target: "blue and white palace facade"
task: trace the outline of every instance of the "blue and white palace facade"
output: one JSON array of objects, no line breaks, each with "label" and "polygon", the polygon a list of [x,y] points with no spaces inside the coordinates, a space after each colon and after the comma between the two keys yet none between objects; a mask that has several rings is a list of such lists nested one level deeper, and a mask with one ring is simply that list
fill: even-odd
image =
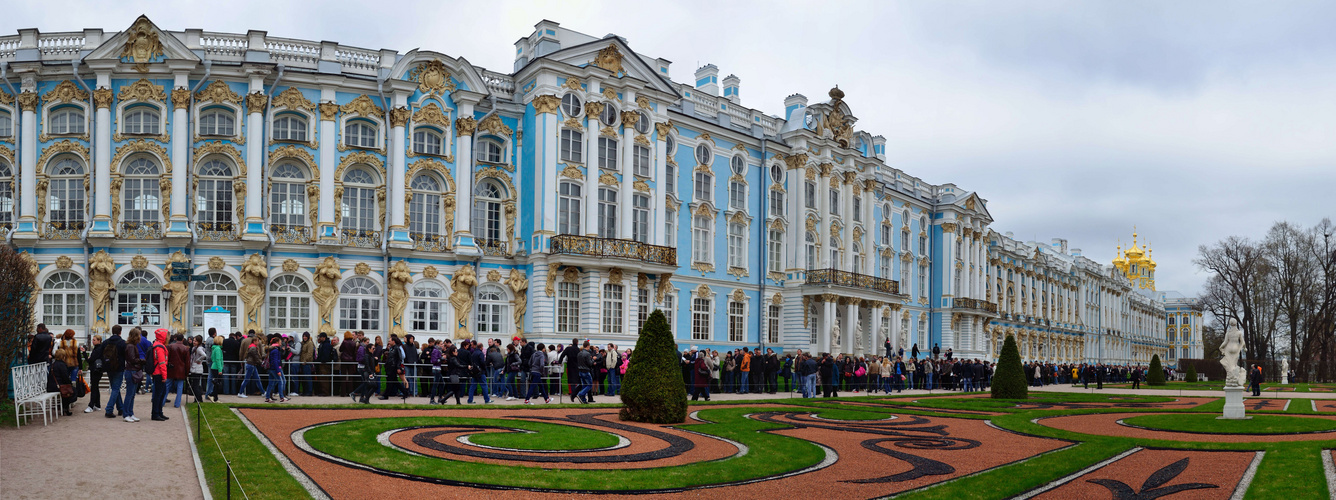
[{"label": "blue and white palace facade", "polygon": [[983,196],[952,184],[933,185],[886,163],[886,139],[858,129],[855,111],[838,88],[816,101],[794,93],[777,116],[742,104],[739,79],[706,64],[686,84],[669,79],[669,61],[636,53],[619,36],[590,37],[545,20],[517,43],[514,68],[490,71],[448,52],[376,50],[248,32],[164,31],[142,16],[125,31],[53,33],[26,30],[0,39],[0,220],[7,242],[29,254],[38,268],[38,321],[87,336],[115,324],[160,326],[201,334],[209,308],[227,309],[233,331],[413,333],[417,338],[526,336],[551,343],[583,338],[630,347],[651,310],[666,312],[681,346],[871,353],[884,346],[953,349],[957,357],[992,358],[1006,333],[1018,336],[1026,360],[1144,362],[1168,349],[1164,301],[1138,293],[1124,273],[1067,249],[1065,242],[1038,245],[997,233]]}]

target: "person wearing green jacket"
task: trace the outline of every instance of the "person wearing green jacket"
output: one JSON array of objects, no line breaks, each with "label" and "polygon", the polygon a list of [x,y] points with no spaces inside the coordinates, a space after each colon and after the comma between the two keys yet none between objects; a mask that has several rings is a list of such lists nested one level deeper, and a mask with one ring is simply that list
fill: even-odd
[{"label": "person wearing green jacket", "polygon": [[[224,368],[224,362],[222,346],[224,339],[221,335],[217,335],[215,328],[210,328],[209,332],[213,339],[208,362],[208,374],[206,394],[206,398],[211,397],[214,402],[218,402],[218,386],[222,385],[222,372]],[[218,385],[214,384],[216,380]]]}]

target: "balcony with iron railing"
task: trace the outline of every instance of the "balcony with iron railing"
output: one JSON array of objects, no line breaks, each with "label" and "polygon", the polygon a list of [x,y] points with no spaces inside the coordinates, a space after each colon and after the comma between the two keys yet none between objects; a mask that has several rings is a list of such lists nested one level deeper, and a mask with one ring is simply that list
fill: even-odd
[{"label": "balcony with iron railing", "polygon": [[486,256],[507,256],[509,246],[506,241],[499,239],[490,239],[478,238],[474,240],[482,254]]},{"label": "balcony with iron railing", "polygon": [[47,223],[45,229],[45,238],[55,240],[72,240],[80,238],[83,230],[86,226],[85,221],[79,220],[74,221],[56,221]]},{"label": "balcony with iron railing", "polygon": [[981,300],[969,298],[954,298],[954,307],[957,308],[980,310],[988,313],[995,314],[997,313],[997,305],[993,303]]},{"label": "balcony with iron railing", "polygon": [[269,231],[274,237],[275,243],[298,244],[307,244],[313,242],[313,233],[311,227],[304,225],[269,224]]},{"label": "balcony with iron railing", "polygon": [[654,245],[632,240],[572,235],[557,235],[551,239],[551,253],[561,255],[576,255],[606,258],[616,258],[641,261],[658,265],[677,266],[677,248]]},{"label": "balcony with iron railing", "polygon": [[236,225],[231,222],[197,222],[195,226],[198,239],[202,241],[234,241],[238,239]]},{"label": "balcony with iron railing", "polygon": [[448,236],[439,234],[430,234],[414,232],[410,232],[410,237],[413,242],[414,249],[419,251],[442,252],[448,250],[450,238]]},{"label": "balcony with iron railing", "polygon": [[119,238],[130,240],[140,240],[161,239],[163,236],[163,230],[161,222],[155,221],[123,221],[120,225]]},{"label": "balcony with iron railing", "polygon": [[833,285],[873,290],[878,292],[896,295],[900,294],[898,281],[835,269],[813,269],[806,272],[806,285]]},{"label": "balcony with iron railing", "polygon": [[352,229],[344,228],[339,231],[340,235],[340,244],[344,246],[359,248],[380,248],[383,234],[379,231],[364,229]]}]

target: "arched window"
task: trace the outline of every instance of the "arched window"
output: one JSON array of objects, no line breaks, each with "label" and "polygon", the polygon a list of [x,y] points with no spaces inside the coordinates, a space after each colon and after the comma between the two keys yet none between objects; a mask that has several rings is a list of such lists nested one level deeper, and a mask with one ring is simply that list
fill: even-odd
[{"label": "arched window", "polygon": [[345,145],[350,147],[371,148],[375,148],[377,140],[376,126],[372,122],[365,120],[350,120],[345,124],[344,137]]},{"label": "arched window", "polygon": [[357,275],[346,280],[341,286],[339,304],[339,330],[355,330],[372,331],[380,329],[381,293],[377,284],[368,278]]},{"label": "arched window", "polygon": [[604,126],[611,127],[618,123],[619,113],[615,106],[610,103],[605,103],[604,109],[600,115],[600,121]]},{"label": "arched window", "polygon": [[576,163],[583,163],[583,132],[571,129],[562,129],[561,133],[560,148],[560,157],[562,161]]},{"label": "arched window", "polygon": [[559,233],[577,235],[581,233],[582,213],[582,185],[572,182],[566,181],[559,184]]},{"label": "arched window", "polygon": [[445,299],[448,295],[441,285],[432,281],[421,281],[414,285],[410,321],[410,330],[419,333],[444,333],[447,324],[444,311],[448,311]]},{"label": "arched window", "polygon": [[345,173],[343,180],[344,192],[341,202],[341,229],[346,232],[361,234],[376,230],[377,220],[375,194],[376,187],[378,183],[376,177],[365,168],[352,168]]},{"label": "arched window", "polygon": [[413,151],[418,154],[441,155],[443,150],[443,135],[434,129],[427,127],[418,127],[414,129],[413,140]]},{"label": "arched window", "polygon": [[85,133],[85,122],[84,113],[81,108],[70,106],[54,109],[48,121],[49,125],[49,134],[54,135],[81,134]]},{"label": "arched window", "polygon": [[127,227],[136,227],[143,224],[156,223],[159,218],[160,203],[159,188],[159,171],[157,163],[149,157],[140,157],[132,160],[125,167],[122,192],[123,212],[124,222]]},{"label": "arched window", "polygon": [[311,296],[310,287],[304,279],[295,275],[286,274],[275,277],[270,283],[268,302],[268,324],[270,328],[289,329],[310,329]]},{"label": "arched window", "polygon": [[617,190],[609,188],[600,187],[598,191],[598,234],[600,238],[618,238],[617,201]]},{"label": "arched window", "polygon": [[479,335],[504,333],[509,315],[507,311],[509,304],[505,292],[497,285],[488,284],[479,287],[476,305],[476,319],[475,328]]},{"label": "arched window", "polygon": [[86,307],[85,302],[85,282],[81,276],[69,271],[60,271],[54,273],[45,280],[42,290],[42,322],[52,327],[57,326],[80,326],[85,324]]},{"label": "arched window", "polygon": [[14,210],[13,187],[14,178],[12,166],[4,160],[0,158],[0,229],[12,229],[14,220]]},{"label": "arched window", "polygon": [[123,128],[123,133],[127,134],[148,135],[156,135],[161,133],[161,118],[159,112],[156,107],[145,105],[131,107],[125,110]]},{"label": "arched window", "polygon": [[708,145],[700,144],[695,149],[695,157],[698,163],[702,165],[711,165],[713,156]]},{"label": "arched window", "polygon": [[50,178],[48,190],[48,213],[49,221],[54,227],[62,229],[81,229],[85,220],[84,175],[84,165],[74,158],[66,157],[58,160],[49,170]]},{"label": "arched window", "polygon": [[304,116],[294,113],[285,113],[280,115],[273,121],[273,140],[304,142],[308,140],[308,124],[307,120]]},{"label": "arched window", "polygon": [[808,231],[805,238],[807,267],[808,270],[816,269],[816,260],[818,252],[815,233]]},{"label": "arched window", "polygon": [[860,274],[864,273],[863,264],[863,248],[860,241],[855,241],[853,244],[854,259],[853,261],[852,272],[856,274]]},{"label": "arched window", "polygon": [[602,169],[617,170],[618,166],[618,142],[614,137],[599,136],[597,143],[597,157],[598,167]]},{"label": "arched window", "polygon": [[205,274],[205,280],[192,283],[193,287],[193,326],[201,328],[204,324],[204,311],[214,307],[219,307],[229,311],[230,326],[234,331],[238,327],[239,307],[236,282],[226,274],[214,272]]},{"label": "arched window", "polygon": [[504,151],[501,143],[495,140],[489,139],[485,139],[479,142],[478,157],[479,161],[490,163],[504,163]]},{"label": "arched window", "polygon": [[829,269],[837,269],[840,267],[841,259],[841,246],[840,241],[837,237],[833,236],[829,239],[830,247],[830,258]]},{"label": "arched window", "polygon": [[289,162],[284,162],[274,167],[270,189],[271,205],[270,212],[271,224],[289,226],[303,226],[307,225],[306,212],[306,187],[304,170],[296,164]]},{"label": "arched window", "polygon": [[11,115],[6,112],[0,111],[0,137],[12,137],[13,133],[13,123]]},{"label": "arched window", "polygon": [[199,134],[203,136],[232,136],[236,135],[235,130],[236,119],[234,113],[230,109],[219,107],[207,108],[199,117]]},{"label": "arched window", "polygon": [[202,229],[219,231],[232,230],[234,197],[233,186],[234,173],[230,164],[220,159],[212,159],[201,165],[196,193],[196,203],[197,223],[201,225]]},{"label": "arched window", "polygon": [[578,117],[583,111],[583,105],[581,99],[573,93],[567,93],[562,98],[561,108],[564,115],[569,118],[572,117]]},{"label": "arched window", "polygon": [[132,270],[120,278],[117,285],[116,301],[117,305],[117,324],[133,326],[148,325],[154,326],[161,325],[161,283],[156,276],[145,270]]},{"label": "arched window", "polygon": [[442,184],[432,174],[420,174],[412,179],[410,186],[412,196],[409,209],[409,230],[415,237],[440,235],[442,230],[441,226],[442,210]]},{"label": "arched window", "polygon": [[476,186],[474,199],[473,227],[475,235],[480,241],[480,245],[491,247],[499,247],[502,243],[502,202],[507,196],[507,192],[493,179],[484,179]]}]

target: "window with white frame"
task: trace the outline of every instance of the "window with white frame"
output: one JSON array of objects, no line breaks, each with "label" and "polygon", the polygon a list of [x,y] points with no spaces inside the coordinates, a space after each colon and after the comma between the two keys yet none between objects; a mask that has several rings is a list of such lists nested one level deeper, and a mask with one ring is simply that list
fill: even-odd
[{"label": "window with white frame", "polygon": [[770,217],[780,217],[784,216],[785,208],[785,193],[778,189],[770,189]]},{"label": "window with white frame", "polygon": [[746,194],[747,192],[745,184],[736,180],[732,180],[729,184],[729,207],[735,210],[746,210]]},{"label": "window with white frame", "polygon": [[474,190],[473,233],[484,244],[496,245],[502,242],[502,203],[508,196],[507,191],[497,182],[491,178],[480,181]]},{"label": "window with white frame", "polygon": [[664,295],[662,310],[665,316],[666,321],[671,330],[675,330],[675,325],[673,319],[675,315],[676,294],[672,293],[668,293]]},{"label": "window with white frame", "polygon": [[837,237],[832,236],[829,241],[830,247],[829,252],[830,258],[829,269],[839,269],[841,266],[841,242]]},{"label": "window with white frame", "polygon": [[270,212],[271,224],[290,226],[307,226],[306,213],[306,186],[304,170],[296,164],[289,162],[284,162],[274,167],[270,188],[271,207]]},{"label": "window with white frame", "polygon": [[805,206],[809,209],[817,209],[817,204],[816,197],[817,187],[816,183],[809,181],[805,182]]},{"label": "window with white frame", "polygon": [[676,185],[677,167],[672,164],[666,165],[665,178],[663,179],[665,188],[665,192],[676,196]]},{"label": "window with white frame", "polygon": [[344,192],[340,203],[341,217],[341,228],[346,232],[361,233],[375,231],[378,223],[376,202],[375,198],[378,179],[367,168],[351,168],[344,175],[343,182]]},{"label": "window with white frame", "polygon": [[818,252],[815,233],[808,231],[805,237],[807,269],[811,270],[816,268],[816,260]]},{"label": "window with white frame", "polygon": [[918,252],[920,256],[927,256],[927,239],[926,235],[927,225],[927,218],[920,218],[919,226],[921,231],[919,239],[919,250]]},{"label": "window with white frame", "polygon": [[768,306],[768,322],[767,343],[774,345],[780,344],[780,336],[782,306],[773,304]]},{"label": "window with white frame", "polygon": [[636,322],[633,333],[638,334],[642,332],[644,323],[646,322],[650,311],[650,296],[648,288],[637,288],[637,313]]},{"label": "window with white frame", "polygon": [[602,312],[602,332],[605,334],[623,334],[624,289],[622,285],[614,284],[604,284],[603,289]]},{"label": "window with white frame", "polygon": [[918,322],[918,332],[919,344],[925,347],[928,346],[927,321],[925,316],[921,315]]},{"label": "window with white frame", "polygon": [[85,118],[83,109],[73,106],[66,106],[53,109],[48,120],[48,129],[47,133],[51,135],[66,135],[83,134],[86,130]]},{"label": "window with white frame", "polygon": [[744,176],[746,173],[746,166],[745,159],[740,155],[736,155],[731,158],[730,163],[730,167],[734,175]]},{"label": "window with white frame", "polygon": [[598,191],[598,234],[600,238],[618,238],[617,215],[617,190],[609,188],[600,187]]},{"label": "window with white frame", "polygon": [[158,163],[152,158],[144,155],[133,159],[124,166],[124,176],[122,188],[122,208],[123,222],[129,225],[135,225],[158,222],[161,205],[159,187],[160,183]]},{"label": "window with white frame", "polygon": [[638,114],[634,129],[641,134],[648,134],[650,130],[650,118],[645,112],[641,111]]},{"label": "window with white frame", "polygon": [[448,309],[446,299],[448,295],[444,288],[435,281],[420,281],[414,285],[410,316],[410,329],[415,332],[424,333],[445,333],[448,329],[445,313]]},{"label": "window with white frame", "polygon": [[712,163],[713,155],[709,147],[705,144],[698,144],[695,149],[695,158],[699,165],[711,165]]},{"label": "window with white frame", "polygon": [[618,142],[615,138],[607,137],[599,137],[597,141],[597,164],[600,169],[617,170],[618,166]]},{"label": "window with white frame", "polygon": [[0,137],[13,137],[13,121],[12,116],[8,113],[0,110]]},{"label": "window with white frame", "polygon": [[418,236],[433,236],[440,235],[442,231],[442,183],[434,174],[422,173],[414,177],[410,183],[411,197],[409,208],[409,230],[411,234]]},{"label": "window with white frame", "polygon": [[704,214],[700,214],[693,217],[693,239],[692,243],[693,257],[693,262],[708,263],[712,262],[711,248],[712,242],[712,223],[710,218]]},{"label": "window with white frame", "polygon": [[743,342],[745,337],[745,304],[741,302],[729,300],[729,329],[728,333],[730,342]]},{"label": "window with white frame", "polygon": [[73,227],[77,224],[82,224],[85,219],[85,194],[84,167],[81,162],[71,157],[62,157],[49,170],[50,178],[48,182],[47,198],[49,222],[58,227]]},{"label": "window with white frame", "polygon": [[910,240],[910,233],[907,229],[902,231],[901,236],[900,251],[906,252],[909,250]]},{"label": "window with white frame", "polygon": [[746,246],[745,242],[746,236],[746,226],[739,222],[730,222],[728,225],[728,240],[729,266],[737,268],[745,268],[747,264]]},{"label": "window with white frame", "polygon": [[632,238],[636,241],[644,243],[648,243],[649,239],[649,226],[650,200],[649,196],[641,194],[635,194],[633,198],[632,225]]},{"label": "window with white frame", "polygon": [[635,176],[646,177],[651,177],[651,170],[650,151],[648,147],[636,144],[632,149],[633,171]]},{"label": "window with white frame", "polygon": [[856,274],[864,274],[863,263],[864,256],[862,244],[858,241],[854,241],[853,246],[853,261],[852,272]]},{"label": "window with white frame", "polygon": [[415,127],[413,134],[412,146],[414,154],[438,155],[442,155],[444,141],[442,133],[430,127]]},{"label": "window with white frame", "polygon": [[928,289],[927,274],[927,266],[919,266],[918,285],[918,295],[921,297],[926,297]]},{"label": "window with white frame", "polygon": [[582,211],[582,186],[574,182],[564,181],[559,184],[558,211],[559,209],[558,230],[559,234],[581,235]]},{"label": "window with white frame", "polygon": [[193,290],[191,294],[193,310],[193,326],[201,328],[204,324],[204,311],[214,307],[222,308],[229,311],[230,327],[235,330],[238,324],[238,318],[240,314],[236,282],[229,276],[222,273],[215,272],[203,275],[206,280],[192,283]]},{"label": "window with white frame", "polygon": [[579,333],[580,308],[580,292],[578,283],[566,282],[558,283],[556,308],[557,312],[557,332],[562,333]]},{"label": "window with white frame", "polygon": [[380,329],[381,302],[382,295],[378,285],[370,279],[362,276],[355,276],[346,280],[340,287],[339,308],[339,330],[353,330],[374,331]]},{"label": "window with white frame", "polygon": [[509,316],[508,312],[509,304],[506,294],[502,288],[492,283],[478,287],[478,297],[475,308],[476,312],[475,328],[479,335],[505,333]]},{"label": "window with white frame", "polygon": [[79,326],[84,325],[86,312],[85,281],[81,276],[69,271],[59,271],[54,273],[45,280],[41,293],[42,305],[42,322],[51,327],[58,326]]},{"label": "window with white frame", "polygon": [[807,314],[808,314],[807,321],[809,332],[809,344],[814,346],[818,343],[819,331],[819,310],[816,304],[814,303],[809,306]]},{"label": "window with white frame", "polygon": [[568,117],[576,117],[582,114],[583,108],[583,103],[579,97],[572,93],[567,93],[562,98],[561,108],[564,115]]},{"label": "window with white frame", "polygon": [[0,159],[0,229],[12,229],[14,221],[14,194],[13,190],[14,182],[14,176],[13,167],[3,159]]},{"label": "window with white frame", "polygon": [[880,244],[888,246],[892,245],[892,227],[888,224],[881,224],[881,235]]},{"label": "window with white frame", "polygon": [[783,231],[778,229],[771,229],[769,232],[769,270],[772,272],[783,272]]},{"label": "window with white frame", "polygon": [[273,126],[273,139],[281,141],[292,141],[303,142],[308,141],[308,120],[303,116],[296,113],[284,113],[279,115],[274,119]]},{"label": "window with white frame", "polygon": [[782,184],[784,179],[785,172],[783,168],[780,164],[773,164],[770,169],[770,176],[773,183],[778,184]]},{"label": "window with white frame", "polygon": [[233,187],[234,171],[229,163],[214,157],[202,164],[199,169],[198,186],[195,190],[197,223],[204,224],[206,230],[230,230],[233,219],[233,210],[234,196]]},{"label": "window with white frame", "polygon": [[697,297],[693,299],[692,314],[692,340],[710,340],[710,334],[712,319],[712,302],[707,298]]},{"label": "window with white frame", "polygon": [[879,277],[889,279],[891,275],[891,258],[884,255],[879,258]]},{"label": "window with white frame", "polygon": [[131,326],[154,326],[161,325],[162,286],[158,277],[146,270],[132,270],[121,277],[117,284],[116,302],[117,324]]},{"label": "window with white frame", "polygon": [[694,196],[696,200],[703,201],[711,201],[713,189],[713,176],[707,172],[702,171],[698,171],[694,173],[695,185],[695,192]]},{"label": "window with white frame", "polygon": [[830,191],[830,205],[829,210],[832,215],[840,215],[840,192],[838,188],[831,188]]},{"label": "window with white frame", "polygon": [[854,196],[852,208],[853,212],[852,216],[854,221],[862,221],[861,210],[862,200],[861,196]]},{"label": "window with white frame", "polygon": [[375,148],[377,143],[377,125],[369,120],[356,119],[346,121],[344,128],[344,142],[346,146],[364,148]]},{"label": "window with white frame", "polygon": [[665,231],[664,238],[665,246],[675,247],[677,242],[677,224],[678,210],[668,210],[665,219]]},{"label": "window with white frame", "polygon": [[235,115],[231,109],[220,107],[214,107],[212,108],[206,108],[200,115],[198,119],[199,127],[199,134],[202,136],[235,136],[236,124]]},{"label": "window with white frame", "polygon": [[484,139],[479,142],[478,158],[480,162],[499,164],[504,163],[505,159],[503,146],[500,141],[493,139]]},{"label": "window with white frame", "polygon": [[599,118],[601,123],[605,126],[612,127],[618,122],[619,114],[617,108],[610,103],[605,103],[604,108],[601,113]]},{"label": "window with white frame", "polygon": [[583,163],[583,134],[581,131],[569,129],[562,129],[560,143],[560,157],[562,161],[576,163]]},{"label": "window with white frame", "polygon": [[311,325],[310,317],[312,296],[308,283],[297,275],[285,274],[276,277],[269,283],[268,306],[268,324],[270,328],[283,329],[309,329]]},{"label": "window with white frame", "polygon": [[[902,316],[901,321],[900,331],[902,337],[907,336],[910,332],[910,318]],[[901,346],[902,348],[907,346]]]},{"label": "window with white frame", "polygon": [[140,105],[130,107],[124,110],[122,129],[122,133],[130,135],[157,135],[161,133],[161,115],[156,107],[148,105]]}]

